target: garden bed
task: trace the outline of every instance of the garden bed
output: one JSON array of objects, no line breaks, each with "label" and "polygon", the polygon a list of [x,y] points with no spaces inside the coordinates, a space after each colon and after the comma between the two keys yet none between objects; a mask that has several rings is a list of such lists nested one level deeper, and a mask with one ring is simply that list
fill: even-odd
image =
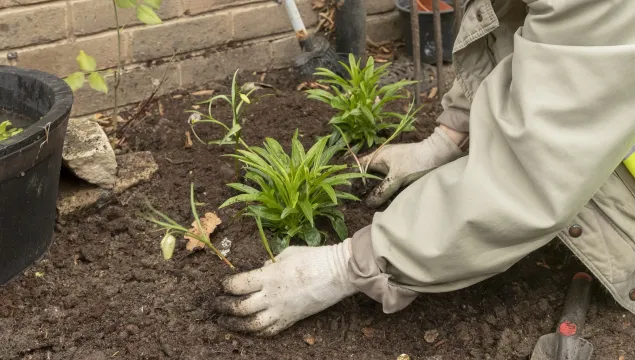
[{"label": "garden bed", "polygon": [[[224,185],[233,180],[233,161],[220,155],[232,152],[230,147],[205,146],[195,142],[192,147],[184,147],[188,115],[184,111],[205,98],[185,93],[164,96],[148,107],[149,116],[128,128],[124,151],[151,151],[160,168],[152,181],[125,192],[107,204],[58,221],[55,241],[45,258],[0,292],[0,359],[358,359],[395,359],[404,352],[414,359],[527,359],[539,336],[553,331],[572,275],[582,267],[561,244],[554,242],[534,253],[502,275],[461,291],[444,294],[421,295],[410,307],[394,315],[383,315],[380,305],[362,295],[354,296],[268,340],[228,332],[216,325],[216,316],[210,309],[211,300],[219,293],[219,280],[233,272],[209,251],[188,252],[180,240],[172,260],[164,261],[158,244],[164,233],[138,217],[146,200],[182,224],[190,225],[189,184],[194,181],[197,200],[206,204],[200,211],[216,211],[223,222],[212,238],[216,242],[225,237],[233,241],[229,258],[239,271],[257,268],[267,259],[252,218],[241,218],[229,224],[238,207],[215,208],[236,192]],[[286,150],[296,127],[305,146],[312,144],[316,137],[330,132],[326,124],[333,111],[326,105],[306,99],[294,80],[283,72],[269,75],[263,80],[279,89],[250,107],[243,135],[248,144],[260,144],[266,136],[277,138]],[[598,288],[591,306],[585,334],[596,347],[595,359],[632,359],[635,355],[633,316],[615,304],[609,295]],[[440,107],[434,102],[422,111],[416,132],[404,135],[399,141],[419,141],[432,132]],[[347,202],[343,209],[350,234],[371,222],[373,211],[356,202]],[[199,135],[221,136],[212,128],[200,131]],[[229,89],[216,85],[209,88],[225,93]],[[248,76],[239,78],[241,82],[260,78]],[[401,111],[405,102],[394,106]]]}]

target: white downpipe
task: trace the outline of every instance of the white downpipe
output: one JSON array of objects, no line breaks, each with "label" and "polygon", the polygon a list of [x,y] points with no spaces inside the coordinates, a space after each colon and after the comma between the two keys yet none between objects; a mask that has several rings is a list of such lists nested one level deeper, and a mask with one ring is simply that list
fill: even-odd
[{"label": "white downpipe", "polygon": [[293,28],[295,32],[298,37],[302,36],[305,37],[307,36],[307,32],[304,24],[296,4],[294,0],[284,0],[285,6],[290,20]]}]

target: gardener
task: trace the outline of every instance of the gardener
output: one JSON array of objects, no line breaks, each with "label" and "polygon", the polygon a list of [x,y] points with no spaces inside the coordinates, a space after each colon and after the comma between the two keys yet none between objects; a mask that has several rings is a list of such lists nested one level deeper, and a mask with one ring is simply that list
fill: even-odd
[{"label": "gardener", "polygon": [[[372,224],[362,229],[341,244],[316,248],[290,247],[260,269],[232,276],[223,282],[228,295],[216,298],[216,310],[224,314],[218,321],[228,329],[270,336],[360,291],[382,304],[385,313],[393,313],[406,307],[419,293],[444,292],[465,288],[504,271],[532,251],[559,237],[589,268],[622,306],[635,313],[635,180],[621,163],[635,141],[635,4],[634,0],[468,0],[464,19],[454,47],[455,84],[444,97],[440,125],[429,138],[419,143],[389,146],[379,153],[370,168],[388,175],[368,199],[369,204],[376,207],[403,188],[386,210],[375,214]],[[408,185],[405,180],[411,173],[421,178]],[[460,148],[470,135],[469,149]]]}]

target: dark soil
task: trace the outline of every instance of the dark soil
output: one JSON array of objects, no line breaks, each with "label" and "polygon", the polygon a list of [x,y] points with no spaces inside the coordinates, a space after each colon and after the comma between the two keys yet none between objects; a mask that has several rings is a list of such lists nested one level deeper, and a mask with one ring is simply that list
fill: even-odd
[{"label": "dark soil", "polygon": [[[403,352],[416,359],[527,359],[539,336],[553,331],[571,278],[582,266],[557,240],[535,252],[503,274],[464,290],[442,294],[422,295],[408,308],[396,314],[384,315],[379,305],[361,294],[301,322],[274,338],[262,339],[228,332],[218,326],[209,303],[219,291],[219,281],[232,271],[208,250],[189,254],[180,241],[173,260],[164,262],[158,245],[163,233],[138,217],[146,198],[155,206],[185,225],[191,222],[188,199],[190,182],[195,182],[197,200],[207,204],[202,211],[211,211],[234,192],[224,185],[233,178],[233,163],[225,156],[232,149],[195,144],[189,148],[184,147],[188,115],[184,111],[203,98],[186,93],[166,96],[149,106],[149,116],[127,128],[125,151],[150,150],[161,168],[151,182],[131,189],[106,205],[59,221],[55,241],[48,254],[18,279],[0,290],[0,359],[395,359]],[[274,96],[264,97],[249,109],[244,137],[251,144],[261,143],[265,136],[276,137],[286,148],[294,130],[299,127],[306,147],[329,130],[326,124],[332,112],[325,105],[308,100],[295,89],[296,83],[283,73],[264,78],[280,91],[265,90]],[[635,359],[633,315],[618,306],[607,293],[597,288],[584,334],[596,347],[595,359]],[[213,239],[229,238],[233,243],[229,258],[240,271],[256,268],[267,258],[251,218],[241,218],[230,224],[235,208],[218,211],[223,223]],[[373,212],[361,203],[350,203],[344,209],[351,234],[371,222]],[[431,132],[440,107],[434,102],[422,114],[416,132],[405,135],[400,141],[419,141]],[[200,136],[217,138],[221,132],[201,129]],[[221,85],[209,85],[220,92],[229,90]],[[218,108],[218,118],[228,114],[227,109]],[[313,339],[314,345],[307,345],[306,337]],[[406,104],[394,105],[398,111]],[[241,82],[254,76],[242,76]]]}]

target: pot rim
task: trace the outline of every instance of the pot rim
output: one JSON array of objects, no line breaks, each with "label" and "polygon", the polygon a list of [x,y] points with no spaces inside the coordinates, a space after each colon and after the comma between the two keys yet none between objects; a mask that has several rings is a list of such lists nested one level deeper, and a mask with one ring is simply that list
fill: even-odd
[{"label": "pot rim", "polygon": [[4,65],[0,65],[0,73],[7,73],[37,81],[50,89],[53,99],[51,108],[38,120],[25,129],[20,133],[0,142],[0,157],[7,156],[16,151],[47,136],[47,133],[59,126],[70,114],[74,99],[72,90],[68,84],[62,79],[52,74],[33,69],[28,69]]}]

